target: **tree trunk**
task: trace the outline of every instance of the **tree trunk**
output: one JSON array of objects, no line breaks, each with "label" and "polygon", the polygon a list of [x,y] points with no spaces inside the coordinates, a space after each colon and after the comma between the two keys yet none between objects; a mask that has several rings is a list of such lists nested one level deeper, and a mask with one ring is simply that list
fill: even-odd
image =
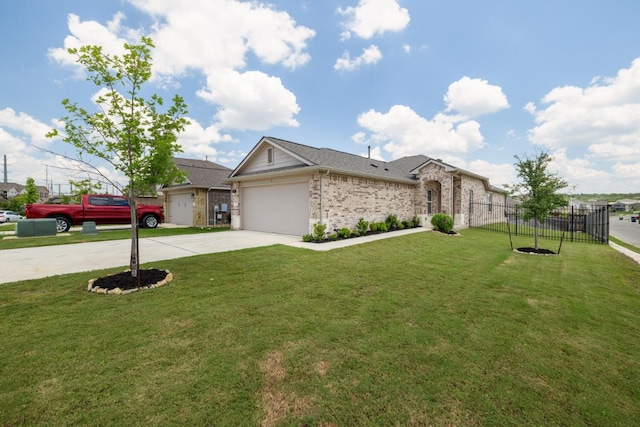
[{"label": "tree trunk", "polygon": [[139,262],[138,230],[137,209],[137,201],[134,194],[133,185],[130,185],[129,196],[131,216],[131,245],[130,268],[132,277],[136,277],[138,287],[140,287]]}]

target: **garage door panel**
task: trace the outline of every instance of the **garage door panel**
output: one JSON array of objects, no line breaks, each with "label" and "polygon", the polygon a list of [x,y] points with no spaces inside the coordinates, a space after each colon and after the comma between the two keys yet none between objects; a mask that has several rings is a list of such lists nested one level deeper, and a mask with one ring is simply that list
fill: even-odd
[{"label": "garage door panel", "polygon": [[242,213],[242,228],[249,230],[297,235],[303,235],[308,233],[309,203],[309,195],[308,182],[294,183],[256,187],[243,188]]}]

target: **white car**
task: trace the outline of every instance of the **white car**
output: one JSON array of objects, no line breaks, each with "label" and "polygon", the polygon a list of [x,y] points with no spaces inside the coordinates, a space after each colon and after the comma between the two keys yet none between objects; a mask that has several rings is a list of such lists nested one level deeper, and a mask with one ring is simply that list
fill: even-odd
[{"label": "white car", "polygon": [[20,219],[23,219],[20,215],[15,212],[11,211],[6,211],[2,210],[1,212],[0,210],[0,223],[16,222]]}]

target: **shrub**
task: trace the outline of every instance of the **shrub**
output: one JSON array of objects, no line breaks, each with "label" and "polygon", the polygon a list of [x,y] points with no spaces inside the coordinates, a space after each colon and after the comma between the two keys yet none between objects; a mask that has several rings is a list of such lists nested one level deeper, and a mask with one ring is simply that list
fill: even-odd
[{"label": "shrub", "polygon": [[439,231],[445,233],[449,233],[453,228],[454,222],[452,217],[446,214],[440,213],[433,215],[431,223],[436,231]]},{"label": "shrub", "polygon": [[397,228],[399,223],[397,216],[398,215],[391,215],[391,214],[386,217],[385,222],[385,223],[387,230],[393,230]]},{"label": "shrub", "polygon": [[338,235],[336,234],[331,234],[328,236],[328,240],[333,241],[337,240],[338,239]]},{"label": "shrub", "polygon": [[408,220],[403,220],[401,223],[404,229],[405,228],[412,228],[413,226],[412,222]]},{"label": "shrub", "polygon": [[303,242],[312,242],[314,239],[312,234],[306,234],[302,236]]},{"label": "shrub", "polygon": [[362,234],[357,230],[353,230],[351,233],[351,237],[358,237]]},{"label": "shrub", "polygon": [[379,224],[378,222],[378,227],[379,231],[386,232],[390,230],[385,222],[380,222]]},{"label": "shrub", "polygon": [[363,218],[360,218],[357,224],[356,223],[356,227],[358,231],[361,235],[366,233],[369,227],[369,222],[364,220]]},{"label": "shrub", "polygon": [[313,239],[319,241],[324,239],[325,235],[326,228],[326,224],[316,223],[314,226]]},{"label": "shrub", "polygon": [[351,235],[351,230],[348,228],[344,227],[337,231],[337,235],[342,238],[349,238]]},{"label": "shrub", "polygon": [[370,227],[371,232],[375,232],[379,231],[379,223],[377,223],[373,222],[369,224],[369,229]]},{"label": "shrub", "polygon": [[415,228],[420,226],[420,218],[416,215],[415,214],[411,220],[412,226],[413,227]]}]

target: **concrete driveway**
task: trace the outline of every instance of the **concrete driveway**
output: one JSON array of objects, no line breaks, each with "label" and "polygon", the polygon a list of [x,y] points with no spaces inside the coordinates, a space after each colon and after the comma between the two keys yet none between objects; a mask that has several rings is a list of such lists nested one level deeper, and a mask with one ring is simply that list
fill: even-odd
[{"label": "concrete driveway", "polygon": [[[0,262],[3,267],[0,273],[0,284],[18,281],[44,278],[50,276],[119,267],[128,268],[131,249],[131,241],[127,239],[108,241],[2,250],[0,254]],[[280,244],[319,251],[324,251],[417,232],[427,231],[427,228],[416,228],[354,239],[319,244],[302,242],[301,237],[297,236],[249,231],[244,230],[224,232],[144,238],[139,239],[139,250],[142,264],[197,255],[207,254]]]},{"label": "concrete driveway", "polygon": [[[0,284],[24,280],[35,279],[56,275],[119,267],[128,268],[131,249],[131,241],[128,239],[108,241],[2,250],[1,257],[2,272],[0,274]],[[301,237],[294,236],[246,231],[211,233],[145,238],[139,239],[140,256],[142,264],[164,260],[206,254],[281,244],[293,244],[301,241]]]}]

